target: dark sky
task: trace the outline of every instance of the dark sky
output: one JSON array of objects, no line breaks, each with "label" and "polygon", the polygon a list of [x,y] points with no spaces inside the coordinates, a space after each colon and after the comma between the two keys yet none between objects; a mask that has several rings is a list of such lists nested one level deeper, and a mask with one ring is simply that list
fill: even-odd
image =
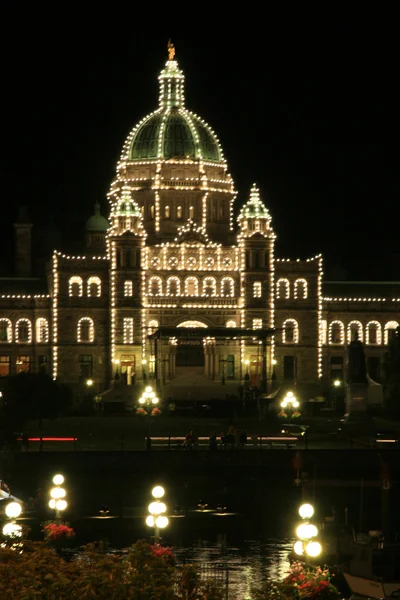
[{"label": "dark sky", "polygon": [[338,265],[345,267],[353,279],[400,277],[393,269],[392,255],[398,253],[399,181],[398,157],[398,72],[395,30],[390,31],[390,14],[381,26],[372,14],[368,23],[331,16],[266,22],[255,32],[252,27],[220,25],[193,28],[184,20],[153,29],[150,18],[142,20],[118,12],[103,15],[101,24],[73,15],[52,15],[33,7],[20,10],[2,9],[2,119],[0,172],[3,214],[3,246],[8,248],[18,204],[27,204],[43,245],[45,225],[54,221],[56,247],[69,249],[83,234],[85,220],[93,211],[93,204],[98,200],[107,216],[106,196],[124,140],[136,122],[158,106],[158,76],[167,58],[166,45],[170,36],[176,47],[176,57],[186,76],[186,106],[201,116],[217,133],[238,192],[237,206],[247,199],[251,185],[256,182],[270,210],[277,235],[277,256],[303,258],[323,252],[327,271]]}]

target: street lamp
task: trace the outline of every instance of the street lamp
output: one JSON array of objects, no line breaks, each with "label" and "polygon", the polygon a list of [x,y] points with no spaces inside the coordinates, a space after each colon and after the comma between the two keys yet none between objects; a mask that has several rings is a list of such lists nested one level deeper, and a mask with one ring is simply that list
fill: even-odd
[{"label": "street lamp", "polygon": [[150,419],[152,407],[154,407],[160,402],[156,395],[151,386],[147,386],[144,391],[142,395],[139,399],[139,404],[146,406],[146,410],[148,426],[148,441],[150,437]]},{"label": "street lamp", "polygon": [[53,481],[54,487],[50,491],[50,496],[49,507],[55,511],[56,520],[60,520],[61,512],[67,508],[67,503],[65,499],[66,495],[66,490],[62,487],[61,487],[64,482],[64,475],[58,474],[53,477]]},{"label": "street lamp", "polygon": [[315,539],[318,535],[318,528],[312,523],[310,521],[314,513],[314,507],[310,504],[306,503],[299,507],[299,514],[303,521],[296,529],[296,533],[297,539],[294,545],[293,549],[296,554],[300,556],[306,555],[307,557],[314,558],[318,557],[322,551],[322,546],[319,541]]},{"label": "street lamp", "polygon": [[161,501],[165,493],[164,487],[157,485],[152,489],[152,495],[155,500],[150,503],[148,507],[149,514],[146,518],[146,524],[150,527],[154,528],[155,533],[154,538],[155,544],[159,544],[160,537],[159,534],[159,530],[164,528],[168,526],[169,522],[168,517],[162,514],[166,512],[167,508],[164,502]]},{"label": "street lamp", "polygon": [[5,508],[5,513],[10,521],[3,526],[2,532],[5,537],[10,538],[18,538],[22,537],[22,527],[15,522],[15,521],[20,515],[22,511],[22,507],[20,503],[14,501],[7,504]]},{"label": "street lamp", "polygon": [[288,411],[289,415],[289,423],[291,422],[291,418],[293,413],[295,409],[299,408],[300,405],[298,401],[294,395],[293,392],[289,391],[283,400],[280,405],[283,411]]}]

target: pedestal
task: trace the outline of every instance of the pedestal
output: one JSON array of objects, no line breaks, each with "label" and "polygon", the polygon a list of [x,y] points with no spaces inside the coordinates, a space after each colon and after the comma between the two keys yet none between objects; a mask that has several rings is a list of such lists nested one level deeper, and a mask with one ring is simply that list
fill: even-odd
[{"label": "pedestal", "polygon": [[362,383],[351,382],[346,385],[346,413],[363,412],[367,411],[368,386],[368,382]]}]

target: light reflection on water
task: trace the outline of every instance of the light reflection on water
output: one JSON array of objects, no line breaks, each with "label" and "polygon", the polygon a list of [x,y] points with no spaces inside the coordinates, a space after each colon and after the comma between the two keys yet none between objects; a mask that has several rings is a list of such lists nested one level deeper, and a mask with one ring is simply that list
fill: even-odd
[{"label": "light reflection on water", "polygon": [[[189,561],[198,565],[200,571],[205,577],[209,576],[213,578],[221,566],[229,569],[229,600],[243,600],[251,599],[251,591],[254,587],[258,587],[267,577],[276,580],[280,580],[288,573],[289,567],[288,555],[293,545],[293,539],[270,539],[266,541],[246,540],[239,546],[229,545],[222,535],[216,542],[201,540],[194,541],[191,545],[183,547],[175,546],[174,550],[179,562]],[[225,582],[225,575],[221,570],[221,582]]]}]

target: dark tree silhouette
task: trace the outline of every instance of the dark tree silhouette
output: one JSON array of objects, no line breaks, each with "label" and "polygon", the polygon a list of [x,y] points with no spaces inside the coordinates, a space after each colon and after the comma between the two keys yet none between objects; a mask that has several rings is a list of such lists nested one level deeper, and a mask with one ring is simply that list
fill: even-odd
[{"label": "dark tree silhouette", "polygon": [[47,373],[22,373],[9,378],[7,388],[3,395],[3,400],[0,411],[0,417],[7,428],[22,429],[26,422],[38,419],[41,432],[43,419],[48,418],[52,419],[65,414],[72,402],[72,392],[66,385],[53,380]]},{"label": "dark tree silhouette", "polygon": [[393,413],[400,413],[400,327],[397,327],[391,338],[389,339],[388,350],[385,356],[383,366],[384,399],[386,408]]}]

